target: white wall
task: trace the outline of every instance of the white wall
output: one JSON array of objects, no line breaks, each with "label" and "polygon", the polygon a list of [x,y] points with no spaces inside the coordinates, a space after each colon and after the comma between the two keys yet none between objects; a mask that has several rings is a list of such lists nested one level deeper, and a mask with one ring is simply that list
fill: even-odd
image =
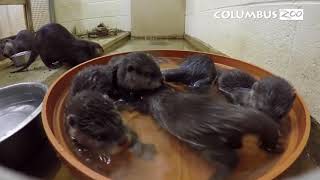
[{"label": "white wall", "polygon": [[[286,1],[278,0],[226,0],[222,1],[202,0],[187,0],[186,17],[186,34],[193,36],[209,44],[216,49],[232,57],[244,60],[262,67],[276,74],[286,78],[293,84],[305,100],[316,119],[320,120],[320,1],[314,1],[290,0]],[[304,8],[304,21],[281,21],[277,19],[218,19],[214,18],[214,12],[225,10],[247,10],[251,11],[260,10],[276,10],[280,8]]]},{"label": "white wall", "polygon": [[23,5],[0,5],[0,39],[15,35],[15,34],[21,30],[26,29],[26,27],[24,15],[24,10]]},{"label": "white wall", "polygon": [[184,33],[185,23],[185,0],[132,0],[131,12],[132,14],[131,21],[132,19],[132,28],[131,35],[135,37],[183,37]]},{"label": "white wall", "polygon": [[56,22],[62,24],[70,30],[75,26],[81,30],[90,30],[102,22],[106,25],[111,27],[115,27],[119,28],[123,30],[130,31],[131,27],[130,4],[130,0],[55,0],[54,3],[55,10]]},{"label": "white wall", "polygon": [[50,23],[49,3],[49,0],[31,0],[31,7],[32,15],[33,27],[35,31],[42,27],[44,25],[48,23]]}]

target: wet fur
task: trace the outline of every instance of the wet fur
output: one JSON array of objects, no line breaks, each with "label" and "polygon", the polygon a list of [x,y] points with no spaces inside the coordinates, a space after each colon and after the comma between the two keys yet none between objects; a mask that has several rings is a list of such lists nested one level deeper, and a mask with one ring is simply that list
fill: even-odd
[{"label": "wet fur", "polygon": [[112,66],[106,65],[93,65],[95,66],[90,66],[84,69],[77,74],[74,78],[72,82],[70,93],[71,96],[73,96],[80,92],[84,90],[88,90],[97,91],[101,93],[106,94],[111,98],[113,99],[117,99],[119,98],[119,94],[117,92],[116,88],[115,71]]},{"label": "wet fur", "polygon": [[188,144],[192,147],[206,154],[212,163],[217,162],[221,164],[223,168],[229,172],[237,166],[238,158],[235,149],[240,148],[242,144],[242,136],[248,134],[254,134],[261,138],[261,147],[265,150],[271,152],[282,152],[282,147],[278,143],[279,135],[279,125],[269,117],[263,113],[252,108],[244,107],[230,104],[216,103],[210,97],[194,94],[174,92],[165,86],[156,91],[151,93],[147,96],[143,96],[143,100],[136,107],[141,111],[151,114],[160,126],[182,141]]},{"label": "wet fur", "polygon": [[103,48],[97,43],[84,40],[76,39],[66,28],[59,24],[54,23],[50,23],[42,27],[37,31],[35,36],[35,40],[32,47],[32,52],[30,57],[27,63],[21,68],[13,72],[19,72],[24,70],[28,68],[36,59],[39,54],[43,62],[48,68],[53,69],[57,68],[61,66],[65,63],[71,66],[74,66],[96,57],[100,56],[103,52]]},{"label": "wet fur", "polygon": [[152,155],[155,146],[141,143],[136,133],[124,125],[122,120],[120,114],[115,107],[112,100],[106,95],[96,91],[84,90],[71,97],[67,103],[65,111],[65,124],[67,132],[71,139],[83,147],[84,147],[90,151],[99,152],[105,154],[115,154],[127,148],[139,156],[145,156],[145,154]]},{"label": "wet fur", "polygon": [[217,72],[213,61],[208,55],[200,54],[196,54],[188,57],[185,60],[180,66],[180,67],[176,69],[172,69],[164,70],[162,73],[166,81],[171,82],[177,82],[182,83],[194,88],[199,88],[206,87],[212,84],[217,76]]},{"label": "wet fur", "polygon": [[[201,152],[204,157],[211,163],[217,163],[220,168],[216,177],[223,177],[237,166],[238,158],[235,149],[240,148],[242,143],[242,136],[246,134],[255,134],[260,137],[261,143],[261,147],[266,150],[272,152],[282,152],[282,147],[278,144],[279,132],[279,125],[270,118],[261,112],[251,108],[247,108],[230,104],[219,104],[215,102],[207,96],[202,96],[197,94],[183,93],[173,91],[170,87],[164,85],[157,88],[143,93],[141,100],[135,102],[132,105],[142,112],[151,114],[158,124],[174,136]],[[155,63],[153,69],[161,69]],[[135,89],[135,84],[132,84],[132,89]],[[157,79],[160,80],[162,76],[158,76]],[[135,62],[135,59],[130,60]]]},{"label": "wet fur", "polygon": [[130,53],[126,55],[120,56],[116,56],[110,60],[109,64],[103,65],[99,65],[86,68],[78,73],[75,77],[72,83],[71,90],[71,95],[74,95],[84,89],[88,89],[98,91],[102,93],[108,94],[112,99],[117,100],[121,98],[128,101],[139,97],[131,96],[131,92],[133,91],[137,94],[138,92],[142,94],[146,90],[155,89],[161,86],[162,82],[162,78],[160,70],[156,68],[157,66],[153,60],[153,56],[140,52],[136,52],[134,53]]},{"label": "wet fur", "polygon": [[251,107],[263,112],[278,122],[285,116],[286,116],[292,107],[295,97],[295,90],[286,80],[276,76],[272,76],[264,78],[260,80],[256,80],[250,75],[242,71],[238,70],[225,71],[220,77],[218,81],[219,85],[219,90],[234,104],[239,104],[243,106]]},{"label": "wet fur", "polygon": [[295,89],[285,79],[275,76],[271,76],[262,79],[258,81],[254,84],[252,88],[252,92],[250,93],[251,97],[248,104],[253,107],[267,114],[271,117],[277,121],[279,121],[285,116],[286,116],[291,109],[293,105],[296,95]]},{"label": "wet fur", "polygon": [[236,69],[231,69],[233,70],[228,70],[221,73],[220,77],[218,79],[218,89],[230,100],[237,104],[241,104],[243,102],[239,102],[236,94],[245,92],[251,89],[253,85],[257,80],[254,77],[247,73],[243,71]]}]

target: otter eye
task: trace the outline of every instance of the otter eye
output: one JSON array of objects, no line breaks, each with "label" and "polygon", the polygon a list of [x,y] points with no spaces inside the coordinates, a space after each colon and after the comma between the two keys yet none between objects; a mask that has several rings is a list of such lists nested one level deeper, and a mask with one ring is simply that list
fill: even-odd
[{"label": "otter eye", "polygon": [[69,125],[72,127],[74,127],[75,123],[76,122],[72,119],[69,120]]},{"label": "otter eye", "polygon": [[127,67],[127,71],[130,72],[134,71],[134,67],[130,65]]}]

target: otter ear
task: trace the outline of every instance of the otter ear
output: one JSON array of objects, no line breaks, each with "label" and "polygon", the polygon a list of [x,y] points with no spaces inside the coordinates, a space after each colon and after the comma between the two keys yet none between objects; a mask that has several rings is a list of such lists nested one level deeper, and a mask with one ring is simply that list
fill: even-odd
[{"label": "otter ear", "polygon": [[130,72],[134,71],[134,67],[132,65],[128,65],[127,67],[127,71]]}]

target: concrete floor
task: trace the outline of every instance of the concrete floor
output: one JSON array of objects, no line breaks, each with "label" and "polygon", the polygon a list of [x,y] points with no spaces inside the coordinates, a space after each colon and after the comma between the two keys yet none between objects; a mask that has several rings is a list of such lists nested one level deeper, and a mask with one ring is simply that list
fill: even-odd
[{"label": "concrete floor", "polygon": [[[0,62],[0,85],[2,86],[19,82],[32,81],[40,81],[45,83],[49,85],[58,77],[68,69],[66,68],[62,68],[55,70],[50,71],[46,69],[42,62],[38,60],[30,69],[31,71],[21,73],[13,74],[8,73],[14,69],[13,67],[8,68],[10,61]],[[319,170],[320,160],[320,153],[317,151],[320,146],[320,128],[318,124],[313,120],[312,128],[309,141],[307,146],[304,151],[299,158],[279,179],[282,179],[290,177],[294,177],[305,173],[309,170]],[[142,40],[131,40],[125,43],[118,48],[112,51],[107,53],[108,54],[140,50],[165,49],[193,50],[197,50],[184,40]],[[73,179],[65,167],[61,165],[59,161],[52,161],[52,163],[57,163],[58,169],[53,167],[54,174],[50,173],[50,179],[61,180]],[[55,155],[52,151],[48,153],[44,153],[44,156],[51,156],[55,159]]]}]

